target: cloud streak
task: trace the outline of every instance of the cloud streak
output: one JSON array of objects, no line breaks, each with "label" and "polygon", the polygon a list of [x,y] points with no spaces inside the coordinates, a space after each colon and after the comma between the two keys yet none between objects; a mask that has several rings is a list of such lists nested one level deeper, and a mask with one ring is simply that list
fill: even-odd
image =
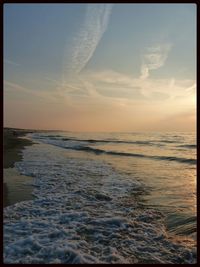
[{"label": "cloud streak", "polygon": [[143,62],[141,68],[141,73],[140,77],[141,79],[145,79],[149,77],[150,73],[148,73],[152,70],[158,69],[164,65],[166,60],[168,56],[168,54],[171,48],[171,44],[159,44],[159,45],[152,47],[148,47],[146,52],[143,56],[142,60]]},{"label": "cloud streak", "polygon": [[4,92],[5,94],[10,91],[10,92],[18,94],[22,93],[26,95],[26,94],[30,95],[34,97],[37,97],[38,99],[42,98],[42,99],[54,101],[55,100],[59,97],[57,93],[53,92],[51,93],[47,91],[39,91],[24,87],[16,83],[11,82],[6,80],[4,80]]},{"label": "cloud streak", "polygon": [[5,59],[4,62],[7,64],[15,66],[19,66],[21,65],[13,61]]},{"label": "cloud streak", "polygon": [[22,92],[29,93],[31,93],[29,92],[31,91],[26,88],[19,85],[15,83],[10,82],[5,80],[4,82],[4,86],[8,87],[5,89],[7,90],[9,88],[15,89]]},{"label": "cloud streak", "polygon": [[92,57],[103,35],[107,28],[112,8],[112,4],[88,4],[86,12],[85,19],[81,28],[77,36],[73,40],[71,45],[71,49],[67,49],[64,58],[64,64],[63,79],[66,83],[66,77],[73,74],[75,75],[81,72],[88,62]]},{"label": "cloud streak", "polygon": [[186,98],[190,95],[196,94],[195,93],[196,84],[194,80],[190,80],[186,79],[182,80],[174,79],[146,79],[134,78],[131,76],[110,70],[100,72],[88,71],[81,74],[81,78],[90,82],[95,91],[95,88],[100,95],[103,91],[104,96],[108,95],[110,97],[111,95],[114,99],[117,95],[124,99],[126,98],[130,100],[149,101],[157,101],[170,100],[180,98]]}]

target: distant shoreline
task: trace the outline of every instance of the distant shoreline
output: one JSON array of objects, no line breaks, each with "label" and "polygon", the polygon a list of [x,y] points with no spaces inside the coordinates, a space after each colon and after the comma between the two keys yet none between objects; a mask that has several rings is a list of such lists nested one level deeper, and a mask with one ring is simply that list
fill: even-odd
[{"label": "distant shoreline", "polygon": [[[32,141],[20,138],[33,131],[21,129],[8,128],[4,128],[3,131],[3,167],[4,171],[3,180],[3,205],[4,207],[14,203],[11,200],[9,196],[10,188],[9,183],[7,183],[8,179],[10,182],[11,178],[9,174],[10,173],[10,169],[11,167],[14,171],[14,166],[15,162],[23,160],[22,159],[22,151],[26,145],[27,146],[31,145],[34,143]],[[21,180],[21,176],[17,175],[17,171],[14,175],[15,179]],[[26,196],[24,200],[22,195],[20,193],[19,197],[19,201],[26,200]],[[17,194],[14,198],[16,203],[18,200]]]},{"label": "distant shoreline", "polygon": [[72,131],[66,130],[62,130],[56,129],[58,130],[52,129],[31,129],[21,128],[7,127],[2,128],[5,130],[3,131],[16,131],[20,133],[21,134],[31,133],[38,132],[70,132]]},{"label": "distant shoreline", "polygon": [[112,131],[110,130],[104,131],[92,130],[94,131],[88,130],[76,130],[70,129],[72,130],[50,129],[30,129],[20,128],[8,127],[4,127],[4,130],[14,130],[23,133],[28,132],[26,133],[44,132],[61,132],[78,133],[76,134],[83,133],[92,133],[90,134],[99,133],[130,133],[128,134],[135,133],[160,133],[164,134],[173,133],[196,133],[196,129],[194,130],[187,131],[167,130],[146,130],[140,129],[142,130],[137,130],[115,131],[117,130]]}]

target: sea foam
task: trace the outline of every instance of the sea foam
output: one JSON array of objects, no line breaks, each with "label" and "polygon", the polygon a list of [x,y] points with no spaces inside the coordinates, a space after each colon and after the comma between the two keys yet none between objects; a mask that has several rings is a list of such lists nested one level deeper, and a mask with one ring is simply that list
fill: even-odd
[{"label": "sea foam", "polygon": [[36,144],[25,149],[23,153],[23,161],[17,162],[16,166],[21,173],[32,176],[34,183],[34,200],[21,202],[9,207],[4,208],[4,263],[63,263],[67,264],[86,263],[194,263],[196,259],[196,250],[187,242],[178,243],[168,236],[163,223],[163,215],[158,211],[151,209],[143,209],[139,205],[135,194],[142,191],[144,186],[132,177],[120,174],[107,163],[100,160],[96,161],[89,158],[68,157],[67,151],[47,144]]}]

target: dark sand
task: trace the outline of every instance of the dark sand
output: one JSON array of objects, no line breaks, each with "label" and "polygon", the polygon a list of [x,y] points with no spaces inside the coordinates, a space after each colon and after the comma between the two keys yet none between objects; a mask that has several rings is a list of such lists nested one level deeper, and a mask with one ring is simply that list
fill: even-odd
[{"label": "dark sand", "polygon": [[14,167],[14,162],[22,160],[22,149],[26,146],[34,144],[29,140],[20,138],[33,131],[26,130],[7,128],[3,128],[3,166],[4,170],[3,177],[3,205],[4,207],[15,203],[21,201],[33,198],[31,194],[32,190],[30,186],[24,184],[25,181],[30,181],[30,177],[20,175]]},{"label": "dark sand", "polygon": [[30,131],[21,130],[17,130],[10,128],[4,128],[3,133],[3,168],[9,168],[14,167],[14,163],[17,161],[20,161],[22,158],[21,152],[24,147],[30,145],[34,143],[29,140],[19,138],[24,136],[28,133],[30,133]]}]

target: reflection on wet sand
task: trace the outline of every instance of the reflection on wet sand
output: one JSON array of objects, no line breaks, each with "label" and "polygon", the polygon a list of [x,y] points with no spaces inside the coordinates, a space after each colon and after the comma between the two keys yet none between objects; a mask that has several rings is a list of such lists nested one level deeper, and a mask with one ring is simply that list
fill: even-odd
[{"label": "reflection on wet sand", "polygon": [[33,188],[31,184],[32,182],[32,178],[27,176],[21,175],[18,172],[15,168],[7,168],[9,169],[4,169],[4,207],[15,204],[16,203],[22,201],[29,200],[33,199],[32,192]]}]

